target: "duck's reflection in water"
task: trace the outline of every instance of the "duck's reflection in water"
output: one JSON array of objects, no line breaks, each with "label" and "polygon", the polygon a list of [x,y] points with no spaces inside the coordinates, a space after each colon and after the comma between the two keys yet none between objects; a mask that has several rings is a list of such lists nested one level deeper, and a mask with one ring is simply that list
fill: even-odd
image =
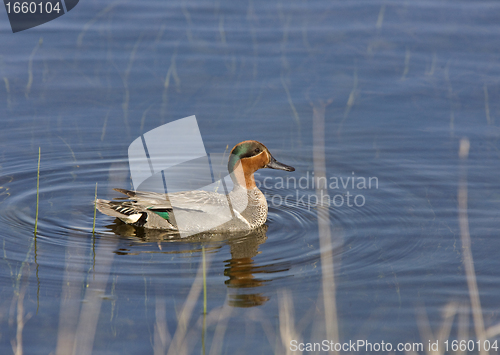
[{"label": "duck's reflection in water", "polygon": [[[200,242],[205,245],[207,250],[214,251],[226,245],[230,246],[231,258],[225,261],[224,275],[229,278],[224,282],[228,287],[228,304],[235,307],[251,307],[261,305],[268,301],[269,297],[255,291],[272,280],[257,277],[256,274],[268,274],[286,271],[290,269],[288,265],[257,265],[254,260],[255,256],[259,254],[259,246],[267,240],[266,234],[268,226],[264,225],[254,230],[234,233],[202,233],[186,238],[180,238],[178,234],[165,231],[146,229],[125,224],[118,220],[114,224],[107,226],[116,234],[122,237],[129,238],[127,248],[122,247],[114,252],[120,255],[137,255],[143,253],[164,253],[168,254],[187,253],[200,253]],[[170,243],[182,243],[184,248],[169,248]],[[149,243],[149,248],[142,248]]]}]

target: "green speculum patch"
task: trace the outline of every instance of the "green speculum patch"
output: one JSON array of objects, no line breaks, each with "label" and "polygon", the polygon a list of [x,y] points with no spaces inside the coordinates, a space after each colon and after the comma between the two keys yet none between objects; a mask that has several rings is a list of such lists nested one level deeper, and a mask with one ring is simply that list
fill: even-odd
[{"label": "green speculum patch", "polygon": [[169,220],[169,213],[166,211],[157,211],[153,210],[151,211],[163,218],[167,220]]}]

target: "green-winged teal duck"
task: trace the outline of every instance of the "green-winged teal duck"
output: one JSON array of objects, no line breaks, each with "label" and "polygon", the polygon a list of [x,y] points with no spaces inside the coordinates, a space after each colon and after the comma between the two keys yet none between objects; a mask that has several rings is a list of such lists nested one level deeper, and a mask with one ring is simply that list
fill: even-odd
[{"label": "green-winged teal duck", "polygon": [[[219,193],[200,190],[177,192],[167,194],[119,189],[114,189],[128,196],[128,201],[119,201],[97,200],[97,208],[104,214],[118,218],[128,224],[141,227],[174,231],[179,230],[193,231],[189,234],[208,231],[215,232],[225,232],[254,229],[261,226],[266,222],[268,210],[267,202],[264,195],[255,184],[254,174],[258,169],[267,168],[289,171],[295,171],[293,167],[278,162],[263,144],[253,140],[240,142],[232,149],[228,163],[228,170],[234,185],[233,190],[226,195]],[[182,219],[182,223],[176,223]]]}]

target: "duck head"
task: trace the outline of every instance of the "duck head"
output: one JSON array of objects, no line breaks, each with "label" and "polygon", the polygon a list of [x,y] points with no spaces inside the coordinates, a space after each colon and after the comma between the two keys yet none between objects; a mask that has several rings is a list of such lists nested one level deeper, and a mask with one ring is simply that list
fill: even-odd
[{"label": "duck head", "polygon": [[238,143],[232,150],[229,159],[228,166],[228,170],[231,175],[233,182],[238,184],[243,187],[250,189],[256,188],[254,177],[254,172],[263,168],[268,168],[289,171],[296,171],[293,167],[284,164],[277,161],[263,144],[257,141],[251,140]]}]

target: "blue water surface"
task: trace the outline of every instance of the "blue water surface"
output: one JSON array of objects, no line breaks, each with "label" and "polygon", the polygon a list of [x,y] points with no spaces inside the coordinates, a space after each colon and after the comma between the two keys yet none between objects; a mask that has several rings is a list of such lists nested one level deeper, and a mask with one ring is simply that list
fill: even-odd
[{"label": "blue water surface", "polygon": [[[500,46],[500,3],[492,1],[242,1],[80,1],[72,11],[46,24],[13,34],[5,11],[0,10],[0,235],[2,250],[0,273],[0,353],[9,354],[21,344],[25,354],[280,354],[290,350],[290,340],[309,344],[325,340],[344,343],[361,339],[374,343],[420,343],[426,346],[440,337],[440,351],[446,340],[498,341],[500,260],[497,256],[500,194],[497,176],[500,166]],[[140,135],[163,124],[195,114],[207,153],[223,153],[242,140],[253,139],[264,143],[279,161],[297,168],[294,173],[261,169],[256,176],[268,198],[269,212],[267,227],[249,234],[174,241],[143,229],[129,228],[99,213],[93,235],[94,193],[107,200],[120,195],[111,188],[132,188],[127,160],[128,145]],[[338,205],[318,209],[314,202],[313,174],[319,171],[313,152],[324,152],[328,192]],[[41,148],[38,232],[34,238],[38,152]],[[204,313],[202,257],[206,260],[206,317]],[[280,178],[295,177],[298,184],[279,185]],[[459,146],[470,146],[467,157],[459,157]],[[357,187],[362,179],[373,185]],[[360,348],[359,353],[381,353]],[[313,130],[318,121],[325,129]]]}]

